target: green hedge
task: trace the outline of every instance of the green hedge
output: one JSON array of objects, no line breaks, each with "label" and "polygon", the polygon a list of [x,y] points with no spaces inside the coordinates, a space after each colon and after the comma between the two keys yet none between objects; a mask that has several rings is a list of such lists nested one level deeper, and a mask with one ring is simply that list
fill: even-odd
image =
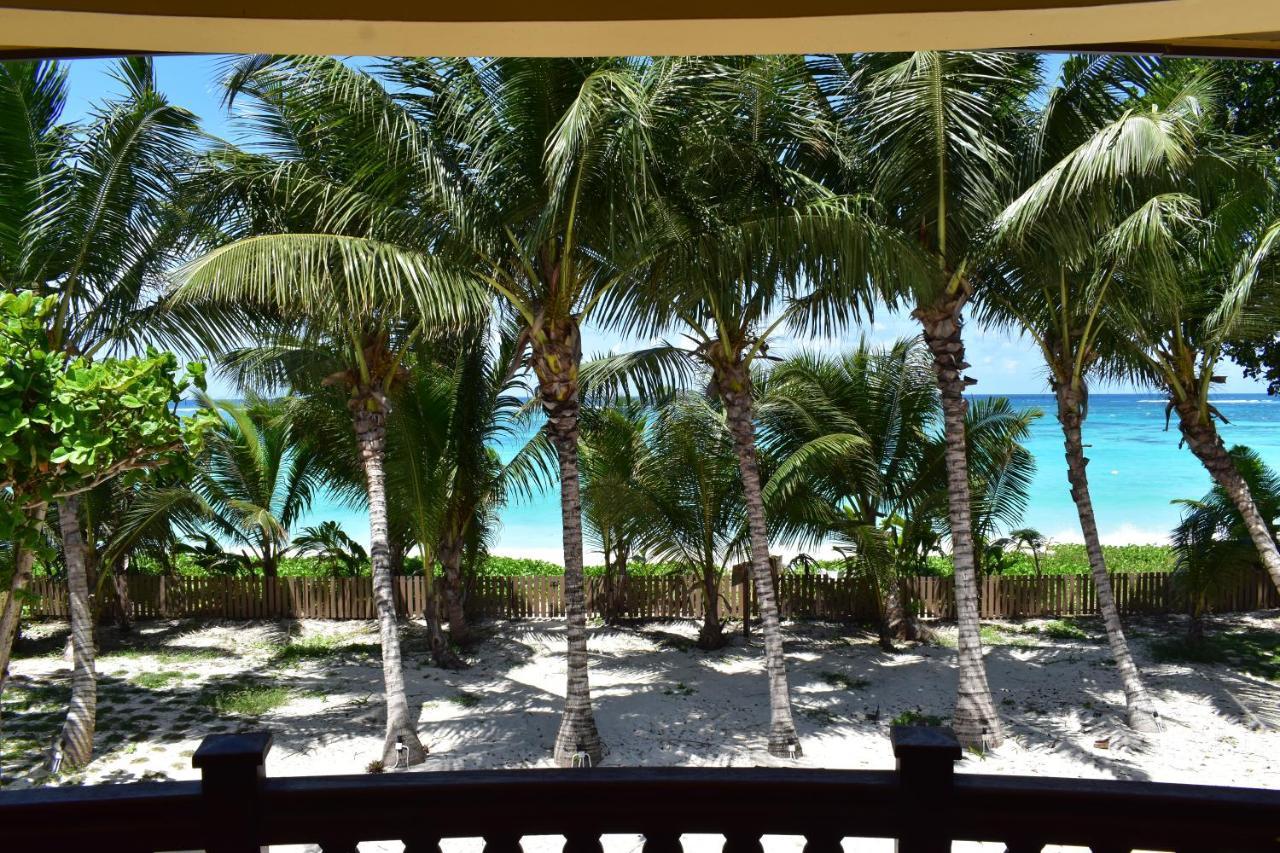
[{"label": "green hedge", "polygon": [[[1174,569],[1174,556],[1170,547],[1153,545],[1103,546],[1109,569],[1114,572],[1166,572]],[[490,555],[481,566],[478,573],[484,576],[551,576],[564,574],[560,564],[543,560]],[[1089,569],[1084,546],[1079,544],[1055,544],[1048,554],[1041,555],[1041,572],[1046,575],[1087,574]],[[285,557],[278,563],[281,577],[331,577],[332,568],[313,557]],[[680,564],[632,562],[628,569],[631,576],[663,576],[685,574],[687,569]],[[1013,576],[1034,575],[1035,571],[1031,555],[1022,553],[1006,555],[1004,575]],[[949,557],[931,556],[924,574],[948,578],[954,571]],[[189,555],[179,555],[175,561],[179,576],[201,577],[207,575]],[[144,557],[134,560],[134,570],[144,574],[161,574],[162,568],[153,560]],[[406,574],[419,575],[423,572],[420,558],[406,558],[404,569]],[[844,568],[841,560],[825,560],[817,563],[820,569],[838,573]],[[605,571],[603,565],[590,565],[583,568],[588,576],[601,576]],[[366,562],[359,573],[363,576],[369,575],[369,566]],[[37,574],[44,574],[43,567],[37,565]]]},{"label": "green hedge", "polygon": [[[1116,546],[1103,546],[1104,557],[1110,572],[1168,572],[1174,570],[1175,556],[1170,547],[1159,545],[1120,545]],[[1049,553],[1040,554],[1041,573],[1045,575],[1063,575],[1086,574],[1090,571],[1085,545],[1063,543],[1052,545]],[[1007,576],[1035,576],[1035,564],[1029,553],[1007,553],[1004,558],[1005,568],[1000,574]],[[928,558],[927,567],[923,574],[941,577],[950,577],[955,570],[950,557],[935,555]],[[838,571],[841,561],[824,561],[819,565]]]}]

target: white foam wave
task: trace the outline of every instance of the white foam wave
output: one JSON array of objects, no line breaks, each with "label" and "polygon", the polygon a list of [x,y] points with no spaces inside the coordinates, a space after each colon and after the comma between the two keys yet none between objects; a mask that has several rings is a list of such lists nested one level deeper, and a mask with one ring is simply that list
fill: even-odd
[{"label": "white foam wave", "polygon": [[[1170,544],[1169,531],[1154,529],[1146,529],[1130,523],[1125,523],[1113,528],[1103,527],[1100,531],[1101,545],[1136,545],[1143,544],[1166,545]],[[1052,541],[1065,543],[1082,544],[1083,538],[1078,527],[1076,528],[1063,528],[1049,537]]]},{"label": "white foam wave", "polygon": [[[1225,399],[1211,398],[1210,402],[1215,405],[1255,405],[1260,404],[1267,405],[1277,403],[1277,399]],[[1146,404],[1168,404],[1168,399],[1140,399],[1135,402]]]}]

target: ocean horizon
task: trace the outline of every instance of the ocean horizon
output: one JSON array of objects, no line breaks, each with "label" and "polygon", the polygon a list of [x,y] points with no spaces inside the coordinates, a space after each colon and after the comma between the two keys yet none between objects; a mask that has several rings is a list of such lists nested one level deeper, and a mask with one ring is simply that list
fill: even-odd
[{"label": "ocean horizon", "polygon": [[[1092,394],[1084,432],[1092,497],[1103,544],[1165,544],[1181,513],[1172,502],[1177,499],[1198,499],[1211,489],[1211,480],[1197,459],[1179,443],[1176,415],[1165,430],[1165,400],[1156,393]],[[1018,408],[1039,408],[1044,415],[1033,423],[1026,445],[1038,464],[1021,526],[1035,528],[1055,542],[1082,542],[1077,515],[1069,493],[1060,427],[1053,413],[1055,405],[1052,394],[972,395],[1006,397]],[[552,488],[530,500],[509,505],[501,513],[501,524],[492,553],[562,562],[558,489]],[[1230,422],[1218,425],[1226,445],[1245,444],[1257,451],[1267,464],[1280,470],[1280,398],[1244,393],[1215,396],[1212,401]],[[334,519],[352,538],[368,545],[368,516],[363,507],[352,509],[322,494],[296,528]],[[586,563],[601,562],[601,556],[588,548]],[[515,444],[499,448],[504,459],[515,451]],[[780,546],[776,551],[789,556],[796,550]],[[814,556],[831,556],[822,550]]]}]

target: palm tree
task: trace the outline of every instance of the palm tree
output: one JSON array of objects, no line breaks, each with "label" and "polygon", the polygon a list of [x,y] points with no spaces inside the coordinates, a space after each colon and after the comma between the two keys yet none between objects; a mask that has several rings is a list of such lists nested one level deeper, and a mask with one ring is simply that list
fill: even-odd
[{"label": "palm tree", "polygon": [[336,521],[328,520],[316,525],[303,528],[297,536],[293,538],[290,550],[299,554],[312,555],[323,564],[329,565],[334,576],[344,575],[352,577],[358,574],[363,563],[367,561],[368,555],[364,547],[350,537]]},{"label": "palm tree", "polygon": [[628,562],[643,529],[638,504],[639,475],[647,462],[649,450],[645,436],[650,427],[648,414],[643,406],[631,403],[586,408],[583,413],[583,439],[581,448],[583,517],[589,534],[604,556],[605,599],[604,614],[606,622],[614,622],[626,606]]},{"label": "palm tree", "polygon": [[[402,361],[429,322],[459,322],[476,306],[466,283],[427,253],[403,253],[385,240],[389,225],[357,205],[377,203],[381,212],[418,207],[412,197],[374,168],[378,162],[356,141],[366,125],[350,124],[351,137],[332,134],[332,122],[345,115],[326,99],[290,83],[291,61],[303,73],[329,74],[359,84],[367,78],[336,61],[248,58],[236,61],[227,77],[228,97],[247,96],[255,101],[255,128],[279,159],[228,148],[213,152],[197,185],[198,202],[218,226],[217,246],[179,270],[171,304],[201,306],[216,317],[225,308],[250,306],[275,322],[271,339],[230,353],[228,363],[246,383],[286,385],[309,394],[323,394],[329,386],[344,392],[361,464],[370,515],[371,562],[380,631],[387,709],[383,762],[395,764],[400,743],[410,765],[423,762],[426,755],[410,718],[404,684],[391,570],[385,464],[388,403],[406,375]],[[243,338],[231,335],[218,341],[224,351]],[[365,89],[386,94],[370,82]]]},{"label": "palm tree", "polygon": [[[900,341],[880,351],[865,342],[838,357],[802,353],[783,362],[773,371],[761,408],[767,447],[779,461],[765,493],[781,534],[813,544],[827,542],[843,553],[850,568],[869,579],[880,600],[882,646],[892,648],[893,639],[922,640],[929,634],[913,617],[904,585],[909,576],[920,573],[929,554],[938,549],[947,526],[948,496],[945,437],[940,429],[941,413],[927,349],[918,341]],[[966,413],[965,434],[975,530],[987,536],[1018,524],[1027,500],[1034,460],[1022,445],[1037,410],[1015,410],[1003,397],[976,400]]]},{"label": "palm tree", "polygon": [[193,481],[193,491],[219,533],[249,550],[266,577],[277,577],[280,558],[287,552],[292,527],[309,508],[316,490],[322,487],[324,473],[315,454],[294,423],[284,401],[269,401],[251,396],[245,404],[204,400],[205,407],[219,411],[225,424],[207,438],[206,452]]},{"label": "palm tree", "polygon": [[[466,645],[470,635],[463,606],[463,553],[470,551],[472,564],[495,527],[497,509],[511,501],[526,499],[553,481],[553,451],[541,429],[525,438],[529,426],[526,405],[529,395],[526,375],[519,371],[520,338],[508,328],[497,331],[495,347],[487,336],[477,335],[438,342],[428,353],[437,371],[447,378],[448,399],[443,411],[447,414],[443,460],[447,465],[434,548],[443,572],[445,610],[452,642]],[[524,438],[510,458],[503,460],[498,451],[499,446]]]},{"label": "palm tree", "polygon": [[905,603],[902,576],[914,536],[899,535],[915,528],[915,496],[924,482],[918,475],[937,407],[937,395],[927,353],[917,342],[901,341],[880,352],[864,341],[853,350],[836,357],[803,352],[779,364],[769,376],[769,386],[760,405],[766,447],[779,462],[764,495],[783,534],[818,544],[828,539],[852,558],[852,565],[873,582],[882,603],[881,644],[891,647],[892,639],[919,640],[928,637]]},{"label": "palm tree", "polygon": [[[44,63],[7,63],[0,70],[0,255],[0,285],[9,291],[30,290],[40,295],[56,294],[60,302],[50,337],[50,347],[72,354],[92,355],[107,348],[134,345],[144,317],[151,316],[153,288],[173,246],[168,213],[176,177],[188,158],[196,127],[193,115],[169,104],[156,88],[152,64],[146,57],[120,60],[114,75],[125,90],[119,100],[102,104],[83,127],[57,123],[66,101],[66,73],[60,65]],[[74,768],[91,759],[96,688],[90,603],[77,496],[60,501],[59,522],[68,569],[74,666],[71,708],[61,738],[64,761]],[[160,340],[185,340],[182,318],[146,327],[144,336]]]},{"label": "palm tree", "polygon": [[988,253],[986,235],[992,218],[1003,206],[1012,171],[1011,142],[1022,126],[1018,115],[1037,77],[1038,59],[1010,54],[921,52],[902,57],[835,58],[818,65],[817,74],[832,95],[832,106],[848,129],[853,186],[867,185],[891,224],[928,259],[931,275],[878,281],[886,304],[908,303],[931,352],[942,403],[947,450],[951,550],[956,569],[959,676],[954,725],[963,745],[983,749],[1000,744],[1004,733],[987,682],[979,634],[975,554],[965,450],[965,390],[976,381],[963,375],[967,367],[962,329],[964,307],[979,293],[975,275]]},{"label": "palm tree", "polygon": [[857,302],[867,296],[866,282],[901,274],[920,275],[919,256],[890,230],[877,226],[866,199],[834,196],[801,171],[830,145],[831,128],[822,121],[819,92],[813,87],[803,60],[793,57],[756,57],[706,63],[707,95],[693,103],[680,131],[667,138],[655,177],[661,197],[666,243],[630,281],[633,290],[606,307],[622,325],[645,334],[678,329],[692,345],[688,350],[667,344],[602,361],[593,369],[599,383],[633,383],[650,390],[709,368],[711,385],[722,404],[739,461],[746,505],[753,577],[762,621],[771,715],[768,750],[779,757],[802,754],[793,721],[770,558],[754,423],[752,368],[767,355],[770,338],[781,329],[842,327]]},{"label": "palm tree", "polygon": [[[1178,501],[1186,508],[1171,537],[1176,556],[1175,586],[1186,599],[1190,616],[1187,641],[1192,644],[1201,644],[1204,638],[1204,618],[1215,595],[1249,573],[1257,571],[1259,559],[1249,531],[1233,498],[1219,483],[1201,500]],[[1280,475],[1264,464],[1256,452],[1244,446],[1235,446],[1229,452],[1234,467],[1247,484],[1274,540],[1280,518]]]},{"label": "palm tree", "polygon": [[726,642],[719,613],[720,583],[726,565],[745,551],[744,530],[746,521],[742,483],[737,454],[722,411],[704,397],[685,394],[662,405],[650,430],[644,455],[627,498],[637,543],[650,558],[678,562],[695,570],[702,588],[703,622],[697,643],[704,649],[718,649]]},{"label": "palm tree", "polygon": [[[278,147],[292,155],[288,163],[258,170],[254,191],[288,185],[295,203],[268,236],[245,237],[201,261],[187,277],[254,279],[259,292],[289,294],[275,303],[298,311],[310,302],[296,294],[303,277],[322,281],[321,267],[342,266],[352,294],[377,282],[364,305],[378,305],[392,289],[416,294],[415,309],[435,317],[472,300],[457,279],[480,280],[520,324],[519,351],[527,350],[560,468],[569,658],[565,711],[554,751],[560,765],[600,761],[603,755],[591,708],[587,666],[578,461],[580,326],[599,306],[601,295],[653,248],[642,219],[653,128],[673,125],[674,94],[687,82],[667,64],[647,60],[433,59],[391,61],[381,69],[397,92],[393,97],[375,78],[331,60],[255,58],[241,63],[234,78],[291,105],[278,124],[288,128]],[[330,132],[335,121],[345,128],[341,140]],[[342,300],[347,315],[357,300]],[[306,272],[276,277],[280,269]]]},{"label": "palm tree", "polygon": [[1235,469],[1215,424],[1222,417],[1209,400],[1219,365],[1231,341],[1271,335],[1276,321],[1275,277],[1270,252],[1275,239],[1273,158],[1249,141],[1222,131],[1215,74],[1195,64],[1167,63],[1146,79],[1127,112],[1101,127],[1030,186],[1002,216],[1008,230],[1021,234],[1062,221],[1062,210],[1072,211],[1068,218],[1092,223],[1100,209],[1114,224],[1111,231],[1094,231],[1104,257],[1089,280],[1109,289],[1105,299],[1085,297],[1106,330],[1095,334],[1104,348],[1101,354],[1113,371],[1158,386],[1168,395],[1170,413],[1177,412],[1182,441],[1235,501],[1273,583],[1280,587],[1280,555],[1245,481]]},{"label": "palm tree", "polygon": [[1018,528],[1009,532],[1008,537],[1016,552],[1021,553],[1024,547],[1032,558],[1036,578],[1042,577],[1041,564],[1041,555],[1049,544],[1048,538],[1034,528]]},{"label": "palm tree", "polygon": [[[546,443],[537,432],[504,463],[496,446],[522,431],[521,411],[526,401],[518,394],[522,384],[512,373],[515,336],[505,335],[494,349],[482,334],[438,338],[420,345],[408,365],[409,378],[397,394],[388,423],[388,454],[398,462],[388,474],[388,495],[391,517],[408,531],[422,558],[429,591],[426,613],[433,655],[438,665],[456,669],[465,665],[449,646],[467,641],[467,628],[463,612],[462,579],[464,552],[471,551],[473,561],[497,525],[496,511],[506,500],[528,493],[546,477]],[[442,609],[448,616],[450,635],[447,641],[439,629]],[[434,566],[439,561],[444,595],[437,596]]]},{"label": "palm tree", "polygon": [[[1131,290],[1155,283],[1143,274],[1143,267],[1160,267],[1190,210],[1186,198],[1151,183],[1151,175],[1108,174],[1113,183],[1096,179],[1090,192],[1079,196],[1061,193],[1052,205],[1044,207],[1064,169],[1077,175],[1113,154],[1117,140],[1144,139],[1153,152],[1163,139],[1174,143],[1194,123],[1201,104],[1194,91],[1161,83],[1161,67],[1146,60],[1076,57],[1064,65],[1062,84],[1050,92],[1038,117],[1039,128],[1022,160],[1028,164],[1029,188],[998,218],[997,229],[1012,245],[986,306],[987,319],[1014,323],[1035,342],[1046,363],[1063,433],[1068,475],[1109,644],[1124,686],[1129,725],[1142,732],[1159,730],[1157,714],[1128,647],[1107,570],[1089,488],[1083,436],[1090,382],[1096,377],[1121,379],[1133,369],[1122,340],[1106,321]],[[1161,107],[1159,112],[1134,107],[1144,103]]]}]

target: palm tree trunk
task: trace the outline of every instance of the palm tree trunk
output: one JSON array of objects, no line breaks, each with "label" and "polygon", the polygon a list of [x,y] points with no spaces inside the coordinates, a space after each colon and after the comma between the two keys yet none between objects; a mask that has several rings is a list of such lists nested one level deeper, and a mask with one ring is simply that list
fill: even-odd
[{"label": "palm tree trunk", "polygon": [[[1136,730],[1146,732],[1160,731],[1158,716],[1151,698],[1144,685],[1129,648],[1113,593],[1100,541],[1087,478],[1087,459],[1084,454],[1082,439],[1083,403],[1080,393],[1066,384],[1056,384],[1057,412],[1064,436],[1064,443],[1071,494],[1076,506],[1098,600],[1110,647],[1125,692],[1128,724]],[[1040,572],[1037,558],[1037,577]]]},{"label": "palm tree trunk", "polygon": [[702,573],[704,620],[699,633],[698,644],[700,648],[707,650],[719,649],[725,645],[725,638],[719,614],[719,592],[718,573],[713,565],[704,565]]},{"label": "palm tree trunk", "polygon": [[563,547],[565,567],[564,590],[567,627],[567,681],[564,711],[554,746],[554,760],[562,767],[598,765],[603,758],[603,748],[594,719],[589,684],[586,623],[587,617],[584,585],[579,456],[580,407],[578,375],[582,355],[577,320],[566,318],[558,321],[544,319],[532,341],[533,366],[539,382],[539,393],[546,416],[549,437],[557,453],[560,475]]},{"label": "palm tree trunk", "polygon": [[[30,584],[35,556],[35,552],[28,548],[19,548],[15,556],[15,565],[8,594],[0,611],[0,695],[8,676],[8,667],[20,623],[22,594]],[[43,518],[47,506],[42,503],[27,510],[28,521]]]},{"label": "palm tree trunk", "polygon": [[443,570],[443,594],[445,610],[448,622],[450,639],[459,646],[469,642],[470,634],[463,605],[461,564],[463,551],[462,541],[451,536],[445,536],[439,545],[438,554]]},{"label": "palm tree trunk", "polygon": [[132,629],[132,612],[128,581],[130,562],[128,554],[120,559],[112,573],[114,583],[117,612],[117,627],[123,633],[129,633]]},{"label": "palm tree trunk", "polygon": [[1269,527],[1268,520],[1263,518],[1257,507],[1248,485],[1235,466],[1220,437],[1212,420],[1202,417],[1200,409],[1194,401],[1179,400],[1174,403],[1179,416],[1181,432],[1189,448],[1202,463],[1213,479],[1228,494],[1244,522],[1264,567],[1276,588],[1280,590],[1280,551]]},{"label": "palm tree trunk", "polygon": [[[430,653],[436,666],[443,669],[460,670],[469,667],[454,651],[441,628],[442,598],[443,578],[438,578],[429,572],[425,577],[426,600],[423,614],[427,629]],[[427,555],[429,551],[424,545],[422,552]]]},{"label": "palm tree trunk", "polygon": [[802,751],[792,714],[778,608],[771,567],[761,479],[757,456],[749,368],[739,360],[722,359],[713,362],[717,387],[724,406],[742,477],[748,522],[752,572],[762,626],[771,715],[768,750],[771,755],[782,757],[800,757]]},{"label": "palm tree trunk", "polygon": [[966,402],[964,392],[970,381],[961,374],[965,368],[961,313],[964,301],[963,297],[949,300],[934,310],[917,310],[914,315],[922,324],[925,341],[931,352],[943,410],[949,518],[951,533],[958,629],[958,658],[959,670],[957,698],[953,722],[955,733],[963,746],[983,750],[997,746],[1003,741],[1003,730],[989,688],[981,649],[977,578],[971,519],[971,501],[965,432]]},{"label": "palm tree trunk", "polygon": [[382,760],[387,768],[394,767],[397,761],[397,741],[404,746],[407,764],[411,766],[425,761],[427,751],[420,742],[409,711],[403,675],[400,644],[390,563],[384,464],[386,436],[385,407],[371,395],[360,395],[353,402],[353,418],[357,441],[366,479],[370,524],[370,550],[374,591],[379,623],[387,713],[386,735]]},{"label": "palm tree trunk", "polygon": [[80,528],[78,497],[62,498],[58,511],[67,575],[73,661],[72,692],[69,709],[58,742],[64,764],[74,768],[82,767],[91,760],[96,712],[96,690],[94,629],[83,540]]},{"label": "palm tree trunk", "polygon": [[619,619],[626,608],[628,575],[628,563],[630,550],[629,543],[625,541],[618,545],[615,551],[615,568],[614,589],[610,606],[613,612],[615,620]]}]

